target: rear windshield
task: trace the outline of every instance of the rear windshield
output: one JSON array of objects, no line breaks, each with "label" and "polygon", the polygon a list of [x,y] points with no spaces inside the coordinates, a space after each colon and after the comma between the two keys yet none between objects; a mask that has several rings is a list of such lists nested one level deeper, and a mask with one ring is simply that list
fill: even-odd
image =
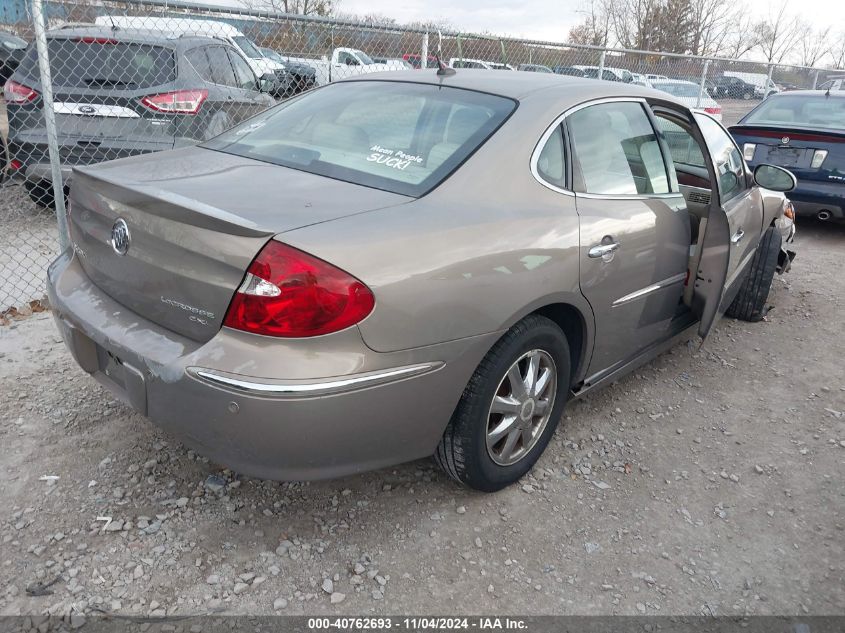
[{"label": "rear windshield", "polygon": [[356,81],[332,84],[288,101],[206,143],[206,147],[358,184],[418,197],[437,185],[489,137],[517,106],[512,99],[462,89],[401,82]]},{"label": "rear windshield", "polygon": [[845,129],[845,98],[827,97],[821,92],[819,95],[787,95],[770,97],[747,116],[743,123],[761,125],[790,126],[799,126],[839,130]]},{"label": "rear windshield", "polygon": [[[86,38],[48,40],[51,73],[55,86],[68,88],[77,87],[128,89],[142,89],[171,82],[177,78],[173,51],[167,48],[141,43],[121,42],[103,38]],[[39,79],[36,48],[31,46],[18,70],[26,76]]]}]

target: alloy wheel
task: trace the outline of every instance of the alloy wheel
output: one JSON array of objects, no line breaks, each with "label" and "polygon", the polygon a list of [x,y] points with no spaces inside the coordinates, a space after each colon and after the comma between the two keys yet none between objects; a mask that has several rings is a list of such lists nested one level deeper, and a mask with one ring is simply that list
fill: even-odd
[{"label": "alloy wheel", "polygon": [[489,409],[486,433],[486,442],[488,454],[495,463],[501,466],[508,466],[516,463],[528,454],[538,441],[546,427],[554,407],[557,383],[557,370],[553,359],[548,353],[540,349],[533,349],[524,354],[512,364],[501,380],[495,393]]}]

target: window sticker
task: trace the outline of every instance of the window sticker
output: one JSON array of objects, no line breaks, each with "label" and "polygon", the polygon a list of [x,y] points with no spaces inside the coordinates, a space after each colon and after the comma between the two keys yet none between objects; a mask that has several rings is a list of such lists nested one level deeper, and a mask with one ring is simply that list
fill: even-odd
[{"label": "window sticker", "polygon": [[411,165],[421,165],[423,161],[422,157],[417,155],[411,155],[399,150],[388,149],[376,144],[371,147],[369,156],[365,159],[369,162],[374,162],[398,170],[404,170]]}]

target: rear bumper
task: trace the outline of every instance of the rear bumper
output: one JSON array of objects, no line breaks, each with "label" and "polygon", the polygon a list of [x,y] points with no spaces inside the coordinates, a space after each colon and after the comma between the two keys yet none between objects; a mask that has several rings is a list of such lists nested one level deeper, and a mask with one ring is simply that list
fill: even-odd
[{"label": "rear bumper", "polygon": [[[63,179],[66,185],[71,175],[73,167],[94,164],[121,158],[174,148],[175,139],[170,138],[165,142],[150,142],[141,144],[130,142],[121,143],[117,142],[104,143],[96,147],[80,145],[69,140],[61,139],[59,147],[60,163]],[[19,160],[23,166],[17,173],[28,181],[52,181],[52,174],[46,138],[34,138],[30,135],[25,136],[10,136],[8,143],[10,157]]]},{"label": "rear bumper", "polygon": [[795,190],[786,194],[793,204],[799,216],[807,216],[818,217],[820,212],[827,211],[830,215],[830,219],[845,220],[845,184],[840,184],[806,181],[799,181],[798,186]]},{"label": "rear bumper", "polygon": [[421,349],[385,354],[367,349],[357,328],[314,339],[284,341],[223,329],[205,345],[191,341],[140,317],[112,300],[89,281],[77,258],[65,251],[48,270],[48,295],[58,328],[77,363],[122,400],[207,457],[246,475],[279,480],[319,479],[350,474],[425,457],[432,454],[472,372],[499,334],[491,334]]}]

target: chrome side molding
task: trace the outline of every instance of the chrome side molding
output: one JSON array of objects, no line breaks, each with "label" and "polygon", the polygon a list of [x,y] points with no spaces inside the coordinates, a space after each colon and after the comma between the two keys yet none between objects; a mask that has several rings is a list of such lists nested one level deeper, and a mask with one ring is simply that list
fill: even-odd
[{"label": "chrome side molding", "polygon": [[191,376],[214,385],[249,395],[269,397],[299,397],[333,395],[384,384],[427,373],[440,368],[444,362],[433,362],[401,367],[310,382],[275,382],[247,377],[237,377],[198,367],[190,367],[186,371]]}]

